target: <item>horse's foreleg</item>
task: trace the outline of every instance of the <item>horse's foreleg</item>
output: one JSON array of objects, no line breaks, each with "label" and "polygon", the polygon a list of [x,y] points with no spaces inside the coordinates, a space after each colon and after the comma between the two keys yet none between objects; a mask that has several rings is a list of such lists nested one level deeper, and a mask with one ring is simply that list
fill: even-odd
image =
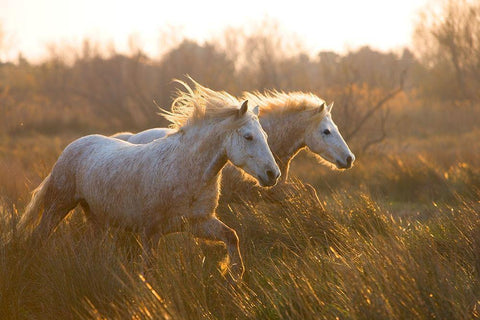
[{"label": "horse's foreleg", "polygon": [[213,241],[220,241],[226,244],[230,261],[230,271],[234,280],[239,280],[242,278],[244,271],[244,267],[239,248],[239,240],[235,230],[229,227],[215,217],[204,219],[196,219],[190,222],[191,231],[195,237]]},{"label": "horse's foreleg", "polygon": [[142,255],[144,260],[148,266],[150,266],[151,258],[154,254],[154,250],[158,244],[160,237],[167,234],[177,232],[181,232],[186,230],[187,220],[182,217],[173,217],[175,218],[166,219],[162,221],[159,225],[151,225],[143,229],[140,233],[140,239],[142,247]]}]

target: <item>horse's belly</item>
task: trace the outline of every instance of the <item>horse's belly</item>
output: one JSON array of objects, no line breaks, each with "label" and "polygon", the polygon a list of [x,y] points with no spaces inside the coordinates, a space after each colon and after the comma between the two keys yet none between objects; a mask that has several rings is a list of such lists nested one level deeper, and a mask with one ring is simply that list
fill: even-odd
[{"label": "horse's belly", "polygon": [[175,214],[187,217],[194,217],[211,216],[214,212],[217,206],[218,200],[218,196],[215,194],[209,193],[198,194],[193,195],[185,196],[175,203],[178,205],[172,207],[169,211]]},{"label": "horse's belly", "polygon": [[114,203],[89,201],[85,199],[89,207],[90,215],[93,221],[102,225],[112,225],[124,227],[128,229],[141,229],[145,222],[142,216],[142,206],[119,202]]}]

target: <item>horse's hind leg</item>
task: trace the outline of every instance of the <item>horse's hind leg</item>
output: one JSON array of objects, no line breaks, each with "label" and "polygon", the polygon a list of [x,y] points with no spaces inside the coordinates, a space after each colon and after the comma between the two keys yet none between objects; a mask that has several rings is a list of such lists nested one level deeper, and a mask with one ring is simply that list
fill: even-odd
[{"label": "horse's hind leg", "polygon": [[56,190],[56,188],[52,186],[48,191],[45,197],[44,210],[40,223],[37,228],[35,232],[36,235],[42,238],[48,237],[71,210],[77,205],[77,201],[75,201],[72,192],[67,192],[70,190]]},{"label": "horse's hind leg", "polygon": [[98,235],[101,234],[107,230],[106,225],[102,224],[99,220],[98,216],[96,216],[94,212],[92,212],[88,203],[83,199],[82,198],[79,202],[79,203],[85,215],[86,219],[88,223],[89,230],[93,232],[94,235]]},{"label": "horse's hind leg", "polygon": [[192,220],[190,225],[192,234],[199,238],[214,241],[220,241],[226,244],[230,261],[230,271],[235,280],[239,280],[242,278],[244,271],[244,267],[239,248],[239,240],[235,230],[229,227],[215,217]]},{"label": "horse's hind leg", "polygon": [[40,223],[35,231],[36,235],[42,238],[45,238],[49,236],[63,219],[73,207],[70,209],[63,209],[56,206],[52,206],[44,211]]}]

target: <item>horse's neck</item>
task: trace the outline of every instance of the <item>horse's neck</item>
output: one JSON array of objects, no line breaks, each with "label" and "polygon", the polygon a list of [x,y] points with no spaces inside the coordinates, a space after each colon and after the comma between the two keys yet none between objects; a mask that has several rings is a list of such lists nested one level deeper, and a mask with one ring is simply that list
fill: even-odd
[{"label": "horse's neck", "polygon": [[189,159],[189,163],[194,164],[195,168],[191,168],[194,170],[199,170],[199,176],[204,184],[215,183],[218,178],[220,172],[227,162],[227,157],[224,151],[223,146],[224,133],[217,127],[213,126],[211,127],[194,127],[190,128],[183,133],[181,139],[185,153],[181,156]]},{"label": "horse's neck", "polygon": [[218,179],[220,171],[221,171],[226,164],[228,160],[226,156],[223,152],[219,152],[213,156],[209,164],[202,177],[202,182],[206,184],[212,181],[215,181],[216,177]]},{"label": "horse's neck", "polygon": [[279,167],[282,173],[282,178],[283,180],[287,178],[288,170],[291,159],[303,148],[305,147],[304,137],[305,127],[305,115],[298,113],[290,113],[292,114],[268,116],[268,114],[260,119],[261,124],[268,136],[268,141],[270,148],[276,159]]}]

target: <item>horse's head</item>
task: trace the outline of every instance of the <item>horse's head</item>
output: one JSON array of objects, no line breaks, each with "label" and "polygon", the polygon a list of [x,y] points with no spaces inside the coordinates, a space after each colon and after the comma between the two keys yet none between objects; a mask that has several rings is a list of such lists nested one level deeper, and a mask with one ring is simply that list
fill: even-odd
[{"label": "horse's head", "polygon": [[337,127],[331,117],[331,110],[333,106],[333,102],[328,106],[324,103],[316,110],[313,111],[319,115],[312,117],[312,123],[306,128],[305,137],[305,144],[311,151],[319,155],[324,159],[333,164],[339,169],[346,169],[350,168],[355,160],[355,156],[350,150],[340,133]]},{"label": "horse's head", "polygon": [[251,111],[248,110],[248,104],[246,100],[240,108],[236,117],[241,119],[241,125],[233,130],[227,140],[225,148],[228,159],[236,166],[241,168],[249,174],[257,179],[261,186],[274,186],[281,174],[268,145],[267,140],[267,136],[260,124],[258,118],[258,106]]}]

